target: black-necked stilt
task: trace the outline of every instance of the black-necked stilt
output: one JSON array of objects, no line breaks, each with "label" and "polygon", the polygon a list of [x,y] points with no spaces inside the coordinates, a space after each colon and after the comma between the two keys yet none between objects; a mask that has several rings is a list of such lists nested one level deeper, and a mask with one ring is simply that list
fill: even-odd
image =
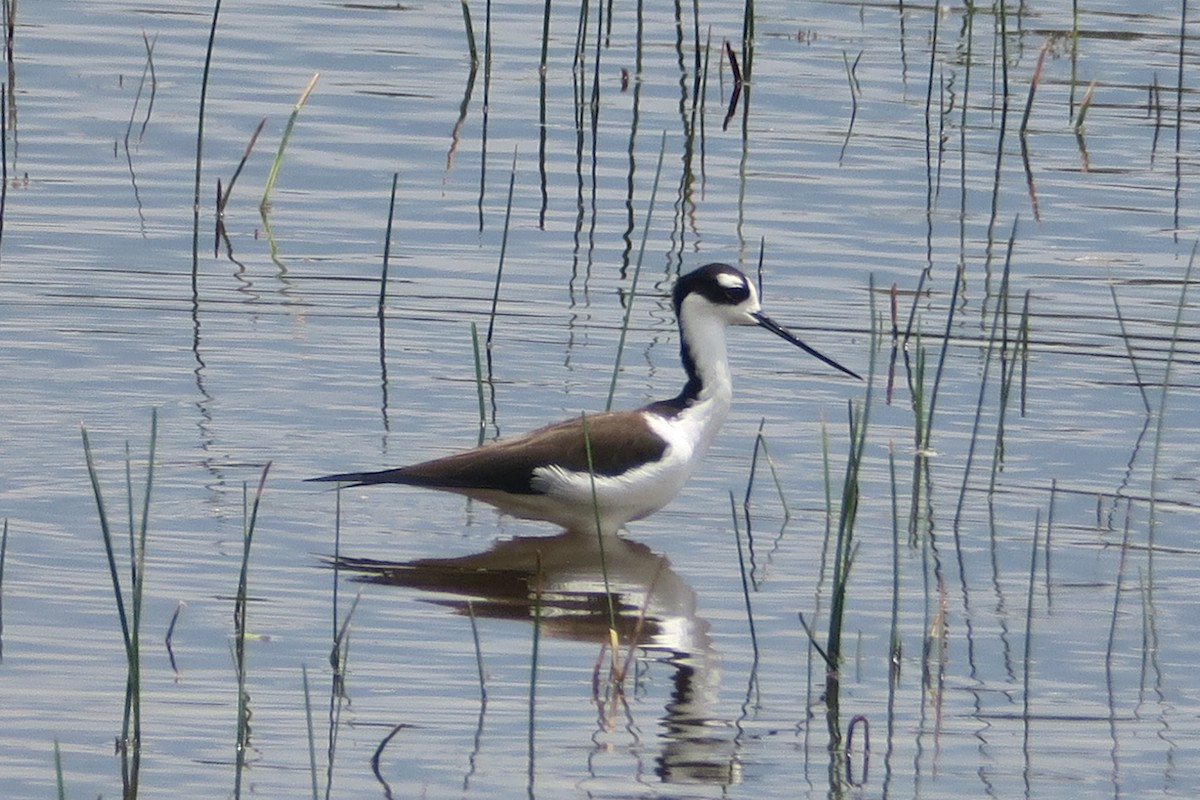
[{"label": "black-necked stilt", "polygon": [[[678,493],[708,448],[728,413],[733,393],[724,332],[729,325],[759,325],[846,374],[861,380],[860,376],[810,347],[762,313],[756,290],[744,274],[731,266],[713,263],[680,277],[673,291],[673,301],[681,337],[681,357],[688,380],[678,396],[633,410],[600,413],[553,424],[519,437],[497,441],[470,450],[410,466],[378,471],[334,474],[312,479],[363,485],[387,483],[421,486],[460,494],[489,503],[511,516],[551,522],[571,531],[595,533],[598,515],[600,532],[613,535],[630,521],[641,519],[661,509]],[[586,444],[593,455],[590,475]]]}]

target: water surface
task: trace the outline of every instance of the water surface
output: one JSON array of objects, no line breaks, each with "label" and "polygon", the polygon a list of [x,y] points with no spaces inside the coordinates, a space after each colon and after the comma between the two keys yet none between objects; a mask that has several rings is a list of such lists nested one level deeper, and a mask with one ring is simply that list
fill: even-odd
[{"label": "water surface", "polygon": [[[1113,3],[1081,9],[1075,40],[1069,3],[1010,9],[1001,38],[992,10],[861,4],[757,4],[751,83],[725,127],[734,78],[720,48],[728,39],[745,70],[741,8],[662,9],[590,9],[577,62],[578,8],[553,7],[542,77],[542,3],[492,8],[491,68],[472,71],[461,16],[438,5],[260,4],[222,8],[208,83],[197,260],[192,251],[197,109],[211,10],[180,3],[124,6],[95,2],[19,7],[7,123],[7,188],[0,256],[0,514],[9,519],[0,672],[0,794],[20,798],[53,792],[56,739],[69,795],[116,795],[125,658],[78,430],[87,424],[114,513],[124,512],[124,442],[130,442],[139,493],[152,407],[160,420],[146,577],[143,793],[232,794],[237,697],[230,647],[243,527],[243,490],[272,462],[252,550],[249,664],[253,746],[243,787],[268,796],[311,791],[302,665],[315,695],[318,780],[334,797],[384,794],[370,759],[391,732],[377,767],[395,796],[691,797],[900,796],[1192,796],[1200,785],[1189,758],[1197,732],[1194,529],[1197,334],[1193,299],[1180,304],[1197,226],[1189,110],[1191,37],[1183,39],[1183,113],[1176,115],[1181,28],[1176,13]],[[486,396],[489,438],[603,406],[644,234],[646,243],[614,402],[625,408],[678,391],[677,338],[666,293],[679,271],[721,259],[761,274],[770,314],[864,375],[878,330],[848,603],[839,733],[859,714],[870,724],[870,753],[830,754],[822,667],[797,618],[802,612],[824,642],[831,588],[825,530],[836,526],[851,407],[865,404],[868,390],[750,329],[730,332],[738,394],[733,415],[702,469],[674,504],[632,528],[610,555],[629,640],[648,609],[623,695],[594,676],[609,618],[590,546],[456,498],[410,490],[344,491],[339,522],[343,555],[391,562],[390,583],[339,579],[338,620],[359,593],[331,772],[328,751],[334,573],[335,496],[300,480],[335,470],[395,465],[474,444],[479,427],[470,324],[486,332],[502,245],[504,256]],[[728,492],[742,505],[760,422],[787,506],[759,461],[749,523],[739,517],[759,651],[752,649]],[[930,455],[916,452],[911,368],[924,351],[925,404],[940,368]],[[291,106],[314,72],[320,76],[293,130],[265,221],[257,206]],[[228,183],[260,118],[268,122],[232,192],[214,251],[216,181]],[[397,180],[385,315],[376,313],[392,176]],[[1029,346],[999,410],[1026,303]],[[917,332],[892,362],[891,287],[900,324]],[[1024,139],[1017,132],[1043,47],[1046,52]],[[488,699],[483,705],[467,598],[475,613]],[[179,601],[174,672],[161,642]],[[889,683],[894,585],[900,668]],[[539,607],[530,551],[547,564]],[[486,8],[470,8],[482,51]],[[535,614],[540,634],[531,701]],[[1082,129],[1073,124],[1094,81]]]}]

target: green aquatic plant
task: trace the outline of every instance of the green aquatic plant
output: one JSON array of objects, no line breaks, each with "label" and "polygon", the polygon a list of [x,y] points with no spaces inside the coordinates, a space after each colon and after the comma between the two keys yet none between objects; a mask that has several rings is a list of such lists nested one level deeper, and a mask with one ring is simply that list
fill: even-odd
[{"label": "green aquatic plant", "polygon": [[128,442],[125,449],[125,471],[127,492],[130,584],[126,590],[122,583],[115,539],[87,429],[81,425],[82,441],[88,473],[96,504],[126,658],[126,687],[121,736],[117,744],[121,755],[123,794],[125,798],[137,798],[140,769],[141,721],[141,650],[140,646],[146,546],[157,437],[157,411],[153,410],[144,494],[140,521],[135,520],[131,459]]},{"label": "green aquatic plant", "polygon": [[270,202],[270,196],[281,168],[285,151],[299,114],[314,89],[320,73],[314,73],[296,101],[286,124],[274,159],[269,170],[260,204],[260,210],[265,214]]}]

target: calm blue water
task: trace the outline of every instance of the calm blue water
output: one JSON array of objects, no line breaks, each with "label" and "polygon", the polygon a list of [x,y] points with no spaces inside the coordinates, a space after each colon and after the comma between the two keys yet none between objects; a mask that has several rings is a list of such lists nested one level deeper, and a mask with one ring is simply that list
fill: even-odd
[{"label": "calm blue water", "polygon": [[[540,79],[542,3],[492,8],[491,70],[472,73],[461,15],[445,5],[231,4],[221,10],[208,89],[196,271],[192,256],[196,119],[211,7],[93,3],[19,6],[6,139],[8,180],[0,254],[0,515],[8,519],[0,674],[0,795],[26,798],[54,792],[57,739],[69,796],[118,795],[124,652],[78,429],[87,425],[119,534],[125,534],[124,443],[129,442],[139,498],[152,408],[160,418],[146,573],[142,794],[231,795],[237,699],[230,645],[243,530],[243,489],[271,462],[251,556],[248,665],[253,745],[242,789],[269,797],[310,793],[303,667],[311,680],[320,789],[334,797],[384,794],[370,761],[389,732],[377,769],[396,797],[1194,796],[1200,779],[1190,764],[1200,707],[1194,636],[1197,322],[1192,294],[1175,323],[1198,220],[1187,38],[1180,162],[1175,162],[1178,11],[1088,4],[1072,46],[1070,3],[1010,10],[1003,59],[992,13],[923,7],[759,3],[748,116],[722,125],[734,82],[721,43],[741,51],[741,8],[647,8],[639,47],[634,9],[616,9],[596,59],[598,9],[592,7],[577,68],[578,7],[553,7],[544,84]],[[400,464],[475,444],[479,429],[471,325],[485,335],[503,245],[486,435],[508,435],[604,405],[643,234],[647,238],[615,402],[625,408],[678,391],[677,340],[666,294],[677,272],[718,259],[762,270],[767,311],[815,346],[866,374],[874,324],[879,336],[847,608],[839,732],[858,714],[870,725],[870,756],[829,757],[822,671],[797,612],[825,639],[831,591],[824,533],[834,527],[848,445],[847,405],[866,401],[866,389],[752,330],[730,333],[739,395],[725,431],[682,497],[605,554],[624,603],[627,641],[647,609],[623,695],[594,677],[608,620],[594,547],[454,498],[409,490],[344,491],[339,524],[344,555],[392,562],[391,585],[340,578],[336,615],[355,607],[336,753],[327,773],[334,599],[335,496],[300,479],[336,470]],[[902,352],[890,371],[892,285],[901,326],[914,317],[907,364],[925,348],[926,404],[943,354],[928,461],[915,457],[913,401]],[[741,507],[760,421],[788,511],[761,459],[752,496],[752,551],[740,516],[758,651],[752,649],[728,494]],[[264,224],[257,205],[295,99],[315,72],[318,82],[295,123]],[[1028,357],[1012,382],[999,450],[1002,340],[1011,354],[1028,297]],[[226,187],[261,117],[268,119],[224,210],[226,241],[214,252],[216,180]],[[393,173],[398,175],[384,325],[376,312]],[[532,686],[534,551],[545,565],[536,676]],[[1049,40],[1024,144],[1016,132],[1040,53]],[[893,606],[901,649],[898,677],[888,684]],[[476,619],[488,701],[482,705],[468,597]],[[992,327],[1007,259],[1008,327]],[[162,639],[180,601],[175,672]],[[1071,123],[1095,81],[1081,136]],[[486,11],[470,7],[482,53]],[[1004,60],[1011,97],[1003,118]]]}]

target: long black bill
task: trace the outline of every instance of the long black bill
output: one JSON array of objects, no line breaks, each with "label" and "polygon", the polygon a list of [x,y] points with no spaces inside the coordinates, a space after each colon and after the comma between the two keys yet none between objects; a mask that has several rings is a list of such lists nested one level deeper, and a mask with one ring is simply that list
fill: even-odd
[{"label": "long black bill", "polygon": [[758,325],[775,334],[786,341],[802,349],[809,354],[849,376],[862,380],[860,375],[819,352],[806,344],[794,335],[779,325],[761,311],[753,314]]}]

